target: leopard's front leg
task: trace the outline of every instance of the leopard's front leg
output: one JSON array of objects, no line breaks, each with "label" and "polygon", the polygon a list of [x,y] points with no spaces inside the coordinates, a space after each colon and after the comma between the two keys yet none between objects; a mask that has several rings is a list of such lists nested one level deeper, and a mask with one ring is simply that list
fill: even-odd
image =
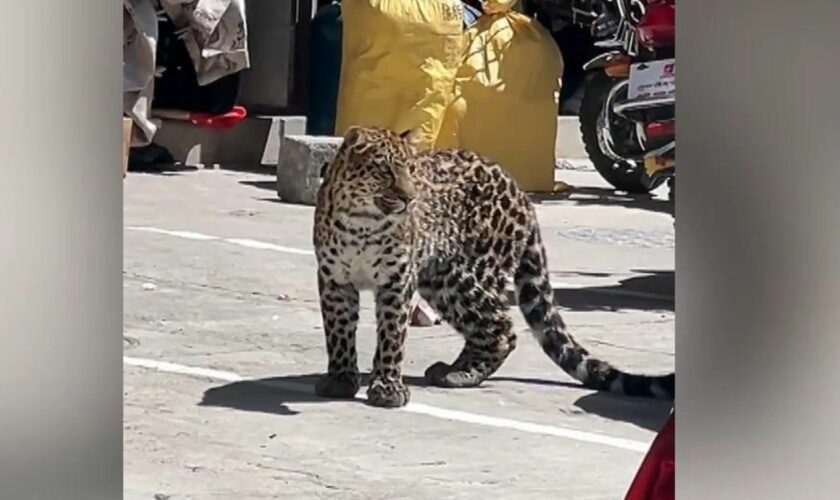
[{"label": "leopard's front leg", "polygon": [[410,391],[402,380],[401,367],[404,355],[404,344],[409,322],[409,316],[414,286],[410,273],[394,274],[388,282],[376,288],[377,346],[367,396],[368,404],[380,407],[400,407],[409,403]]},{"label": "leopard's front leg", "polygon": [[328,372],[316,383],[316,394],[322,397],[333,398],[353,398],[360,388],[360,376],[358,370],[356,344],[356,332],[359,315],[359,292],[352,284],[339,284],[319,272],[318,284],[325,337],[328,354]]}]

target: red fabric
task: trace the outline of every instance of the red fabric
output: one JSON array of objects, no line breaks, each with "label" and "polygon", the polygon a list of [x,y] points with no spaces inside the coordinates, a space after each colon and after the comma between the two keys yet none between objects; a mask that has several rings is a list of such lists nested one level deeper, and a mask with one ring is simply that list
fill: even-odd
[{"label": "red fabric", "polygon": [[624,500],[675,500],[675,440],[674,413],[672,413],[654,440],[635,477]]},{"label": "red fabric", "polygon": [[229,111],[219,115],[213,115],[205,113],[190,113],[189,120],[196,125],[224,129],[229,128],[233,126],[244,119],[247,115],[246,109],[240,106],[235,106]]}]

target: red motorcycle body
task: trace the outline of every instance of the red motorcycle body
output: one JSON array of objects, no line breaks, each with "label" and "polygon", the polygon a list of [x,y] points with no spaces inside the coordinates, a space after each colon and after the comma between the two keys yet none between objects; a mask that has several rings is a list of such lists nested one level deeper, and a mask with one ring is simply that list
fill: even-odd
[{"label": "red motorcycle body", "polygon": [[640,44],[648,48],[675,47],[675,0],[651,0],[647,2],[646,11],[639,23],[637,27],[637,32]]}]

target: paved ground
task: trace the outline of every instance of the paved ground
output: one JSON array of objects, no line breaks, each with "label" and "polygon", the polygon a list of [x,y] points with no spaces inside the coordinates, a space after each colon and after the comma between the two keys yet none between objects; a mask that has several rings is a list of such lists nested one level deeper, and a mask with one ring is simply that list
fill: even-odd
[{"label": "paved ground", "polygon": [[[526,333],[504,367],[480,389],[456,391],[422,387],[422,372],[432,361],[453,359],[460,348],[460,338],[446,327],[416,328],[409,333],[406,372],[412,385],[412,404],[404,410],[373,409],[358,402],[325,402],[310,395],[312,381],[326,367],[310,245],[312,208],[278,203],[270,175],[202,169],[164,175],[130,174],[125,182],[124,298],[125,310],[125,497],[129,499],[478,499],[621,499],[649,443],[670,405],[598,394],[580,388],[548,360]],[[673,307],[674,231],[666,202],[612,196],[595,174],[565,170],[560,177],[578,188],[569,199],[544,200],[538,208],[560,303],[573,333],[595,352],[625,368],[647,371],[672,371],[674,362]],[[359,335],[362,370],[370,369],[374,336],[370,296],[366,297]],[[517,328],[525,333],[524,322],[514,309]]]}]

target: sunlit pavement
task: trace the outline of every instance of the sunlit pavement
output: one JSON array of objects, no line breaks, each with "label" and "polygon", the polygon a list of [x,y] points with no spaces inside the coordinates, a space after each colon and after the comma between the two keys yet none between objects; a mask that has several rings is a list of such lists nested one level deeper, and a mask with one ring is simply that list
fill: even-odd
[{"label": "sunlit pavement", "polygon": [[[447,326],[411,329],[404,370],[412,391],[412,404],[404,410],[371,409],[360,401],[338,402],[317,399],[310,393],[313,380],[326,366],[311,247],[312,208],[278,203],[272,175],[216,170],[193,170],[162,175],[130,173],[125,182],[124,284],[125,322],[125,494],[127,499],[316,499],[621,499],[648,445],[667,415],[669,404],[598,394],[584,390],[552,364],[530,337],[517,310],[511,310],[520,336],[519,346],[499,372],[479,389],[450,390],[422,387],[422,374],[427,366],[438,360],[452,361],[461,347],[460,338]],[[643,199],[614,195],[594,173],[564,170],[559,177],[576,188],[569,196],[543,197],[538,209],[559,304],[574,336],[591,350],[621,367],[642,372],[669,372],[674,366],[674,229],[669,207],[661,198]],[[364,295],[359,345],[361,369],[370,370],[375,336],[371,297]]]}]

